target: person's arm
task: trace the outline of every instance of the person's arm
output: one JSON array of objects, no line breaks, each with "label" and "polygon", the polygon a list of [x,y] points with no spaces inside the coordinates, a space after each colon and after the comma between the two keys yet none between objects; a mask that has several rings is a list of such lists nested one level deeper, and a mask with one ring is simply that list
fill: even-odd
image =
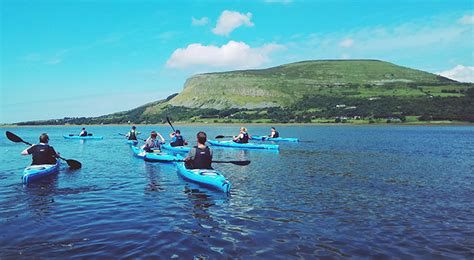
[{"label": "person's arm", "polygon": [[156,134],[160,137],[162,143],[165,143],[166,142],[162,135],[159,133]]},{"label": "person's arm", "polygon": [[196,148],[192,147],[187,156],[184,160],[187,161],[194,160],[196,152]]},{"label": "person's arm", "polygon": [[140,148],[143,149],[150,147],[149,146],[149,139],[150,141],[149,137],[145,142],[143,146]]},{"label": "person's arm", "polygon": [[129,137],[130,137],[131,132],[129,132],[124,136]]},{"label": "person's arm", "polygon": [[172,134],[171,132],[169,136],[170,136],[172,139],[175,135],[174,131]]},{"label": "person's arm", "polygon": [[32,148],[36,145],[33,145],[27,148],[21,152],[21,155],[27,155],[31,154],[32,150]]}]

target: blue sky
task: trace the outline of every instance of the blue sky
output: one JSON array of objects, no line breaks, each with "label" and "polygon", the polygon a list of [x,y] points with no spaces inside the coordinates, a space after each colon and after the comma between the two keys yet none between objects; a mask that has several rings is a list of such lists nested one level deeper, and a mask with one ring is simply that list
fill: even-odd
[{"label": "blue sky", "polygon": [[130,109],[146,103],[161,99],[182,90],[186,78],[197,73],[252,68],[264,68],[291,62],[314,59],[348,59],[357,58],[378,59],[447,76],[464,81],[474,81],[474,1],[316,1],[283,0],[241,1],[137,1],[128,0],[82,1],[43,1],[1,0],[1,93],[0,122],[5,123],[72,116],[96,116]]}]

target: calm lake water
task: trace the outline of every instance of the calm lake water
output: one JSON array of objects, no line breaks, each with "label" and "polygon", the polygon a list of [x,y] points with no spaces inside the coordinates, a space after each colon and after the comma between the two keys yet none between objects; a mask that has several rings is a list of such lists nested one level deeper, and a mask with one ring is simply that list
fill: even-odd
[{"label": "calm lake water", "polygon": [[[103,135],[105,140],[93,141],[65,140],[61,135],[80,132],[80,127],[10,128],[2,130],[0,141],[0,257],[108,257],[219,258],[228,257],[255,258],[374,257],[433,257],[474,258],[474,126],[278,126],[282,136],[299,137],[303,143],[282,143],[279,152],[214,148],[215,159],[252,160],[251,164],[243,167],[229,164],[213,164],[234,184],[230,196],[191,184],[180,178],[172,164],[149,163],[133,157],[130,149],[118,133],[127,133],[129,126],[99,126],[86,128],[95,135]],[[27,145],[10,142],[4,134],[7,129],[30,142],[37,142],[40,133],[49,132],[51,145],[65,157],[83,162],[83,169],[70,171],[64,163],[59,174],[27,186],[21,184],[20,177],[24,167],[30,164],[31,158],[19,154]],[[180,126],[182,133],[194,143],[196,131],[205,130],[209,136],[235,134],[240,126]],[[141,126],[137,129],[145,133],[155,130],[167,135],[170,131],[169,126]],[[268,134],[269,126],[250,126],[250,134]]]}]

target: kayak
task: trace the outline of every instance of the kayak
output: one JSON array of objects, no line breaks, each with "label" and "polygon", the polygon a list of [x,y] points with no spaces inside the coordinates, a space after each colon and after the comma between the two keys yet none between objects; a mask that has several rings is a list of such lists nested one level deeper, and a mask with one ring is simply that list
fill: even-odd
[{"label": "kayak", "polygon": [[71,136],[67,135],[63,135],[63,137],[66,139],[70,139],[87,140],[99,140],[104,138],[101,136],[79,136],[75,135]]},{"label": "kayak", "polygon": [[297,142],[300,140],[297,138],[284,138],[280,137],[276,138],[271,138],[267,136],[261,136],[253,135],[249,138],[252,140],[267,141],[282,141],[293,142]]},{"label": "kayak", "polygon": [[57,160],[56,164],[33,165],[26,167],[23,172],[23,176],[21,177],[22,181],[22,183],[26,184],[38,179],[58,172],[60,164],[60,160]]},{"label": "kayak", "polygon": [[[205,187],[221,191],[229,194],[231,187],[231,182],[226,179],[219,171],[212,169],[187,169],[183,162],[177,162],[177,171],[180,176],[186,180],[193,182]],[[183,160],[183,156],[177,155],[177,160]]]},{"label": "kayak", "polygon": [[280,146],[273,144],[266,144],[246,143],[238,143],[231,141],[221,141],[211,140],[207,140],[208,143],[214,146],[232,147],[235,148],[255,149],[265,149],[278,150]]},{"label": "kayak", "polygon": [[142,159],[146,161],[155,162],[174,162],[177,160],[175,156],[165,153],[148,153],[141,149],[135,146],[130,146],[135,156]]},{"label": "kayak", "polygon": [[138,144],[138,141],[136,140],[126,140],[126,144],[133,145],[134,145],[134,146]]},{"label": "kayak", "polygon": [[183,153],[188,153],[191,149],[191,147],[187,146],[176,146],[174,147],[167,143],[165,144],[164,144],[160,147],[164,150],[166,150],[174,152]]}]

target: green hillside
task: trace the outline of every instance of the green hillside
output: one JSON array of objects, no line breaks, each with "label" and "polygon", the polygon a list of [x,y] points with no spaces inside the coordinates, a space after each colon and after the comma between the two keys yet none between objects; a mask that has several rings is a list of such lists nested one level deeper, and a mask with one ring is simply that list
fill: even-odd
[{"label": "green hillside", "polygon": [[195,75],[187,80],[183,92],[171,96],[166,99],[141,106],[131,110],[93,118],[67,118],[58,120],[27,122],[21,124],[68,124],[147,123],[157,123],[164,122],[166,116],[171,116],[175,121],[188,122],[222,122],[226,123],[237,122],[346,122],[360,123],[393,121],[398,122],[408,122],[449,120],[474,122],[474,83],[461,83],[433,74],[400,66],[386,62],[374,60],[320,60],[299,62],[261,70],[247,70]]},{"label": "green hillside", "polygon": [[378,96],[424,96],[423,92],[413,86],[448,84],[454,81],[429,73],[399,66],[386,62],[374,60],[327,60],[323,61],[308,61],[289,64],[267,69],[201,74],[194,76],[187,80],[183,91],[168,103],[174,106],[223,109],[224,108],[245,108],[284,107],[293,104],[306,95],[345,96],[359,97]]}]

